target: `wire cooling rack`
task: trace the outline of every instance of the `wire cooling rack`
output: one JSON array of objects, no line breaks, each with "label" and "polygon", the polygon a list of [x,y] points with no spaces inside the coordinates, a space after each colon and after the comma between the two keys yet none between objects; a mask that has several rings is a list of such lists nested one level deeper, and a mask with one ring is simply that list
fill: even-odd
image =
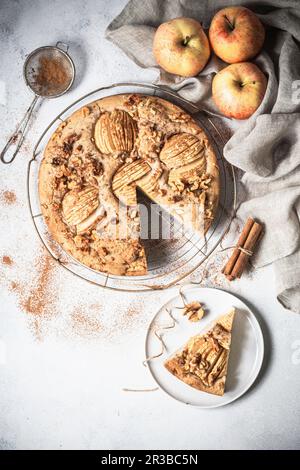
[{"label": "wire cooling rack", "polygon": [[[223,148],[225,141],[222,132],[211,117],[194,104],[178,96],[177,92],[155,85],[136,83],[117,83],[112,85],[99,88],[85,95],[74,102],[60,113],[49,125],[44,131],[35,145],[32,158],[28,163],[27,184],[29,207],[34,226],[41,241],[54,260],[64,268],[78,277],[98,286],[121,291],[133,291],[133,292],[163,289],[173,286],[189,276],[195,269],[199,267],[218,246],[225,234],[234,215],[236,204],[236,185],[234,169],[223,157]],[[41,211],[38,190],[38,174],[45,147],[52,134],[59,124],[66,119],[76,110],[92,101],[108,96],[127,93],[139,93],[145,95],[156,96],[170,101],[179,106],[192,115],[210,138],[217,156],[220,172],[220,200],[217,214],[204,240],[195,233],[191,232],[175,236],[171,239],[165,239],[161,237],[143,240],[147,256],[148,266],[148,273],[143,276],[118,276],[96,271],[82,264],[63,250],[61,246],[54,241],[45,222]],[[174,233],[179,233],[178,223],[159,210],[157,217],[160,219],[160,224],[163,228],[162,232],[168,231]],[[146,204],[150,202],[146,199],[140,202]],[[143,228],[143,218],[140,224]]]}]

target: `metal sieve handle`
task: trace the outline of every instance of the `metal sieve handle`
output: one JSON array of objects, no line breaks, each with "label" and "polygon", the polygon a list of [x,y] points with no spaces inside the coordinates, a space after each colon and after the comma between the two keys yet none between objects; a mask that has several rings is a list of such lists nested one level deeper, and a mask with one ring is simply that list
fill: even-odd
[{"label": "metal sieve handle", "polygon": [[57,42],[55,47],[67,53],[69,49],[69,45],[68,44],[61,41],[59,41]]},{"label": "metal sieve handle", "polygon": [[[9,139],[2,151],[0,155],[0,159],[4,164],[8,164],[12,163],[20,149],[24,140],[26,130],[28,126],[32,113],[37,102],[39,98],[36,94],[33,100],[26,112],[23,118],[17,127],[15,131]],[[5,157],[6,153],[10,148],[10,154],[12,153],[11,157],[7,159]]]}]

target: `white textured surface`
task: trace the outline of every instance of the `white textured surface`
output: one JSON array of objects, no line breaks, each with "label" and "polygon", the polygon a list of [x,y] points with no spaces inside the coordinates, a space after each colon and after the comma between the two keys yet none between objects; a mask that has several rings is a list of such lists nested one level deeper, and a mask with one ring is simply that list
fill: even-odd
[{"label": "white textured surface", "polygon": [[[18,203],[11,206],[1,204],[1,233],[0,256],[10,255],[16,263],[11,267],[0,264],[1,303],[0,308],[0,448],[35,449],[51,448],[116,449],[136,448],[197,449],[235,448],[250,449],[279,448],[299,448],[300,422],[300,360],[294,349],[300,342],[300,317],[283,310],[275,299],[272,271],[268,268],[229,286],[223,286],[241,296],[256,312],[264,331],[267,355],[264,368],[258,382],[242,399],[221,409],[200,412],[180,405],[160,392],[134,394],[122,392],[122,387],[152,387],[151,378],[140,364],[147,325],[159,306],[174,295],[174,290],[144,294],[114,293],[93,287],[57,270],[53,290],[59,300],[55,322],[41,341],[37,341],[28,326],[28,317],[19,306],[16,295],[9,291],[8,283],[32,270],[32,265],[40,246],[28,216],[25,177],[31,147],[42,129],[65,106],[86,92],[101,85],[123,80],[151,81],[156,73],[140,69],[103,38],[105,27],[122,8],[126,1],[116,0],[104,1],[98,0],[32,1],[0,0],[0,30],[1,60],[0,77],[1,147],[32,98],[22,80],[22,65],[26,55],[34,48],[61,40],[71,44],[70,52],[75,61],[78,73],[75,85],[70,93],[59,99],[43,103],[30,130],[25,147],[14,165],[0,168],[1,190],[14,190]],[[63,335],[66,326],[65,301],[70,308],[89,303],[99,304],[99,318],[106,325],[115,326],[113,334],[87,339],[74,335]]]}]

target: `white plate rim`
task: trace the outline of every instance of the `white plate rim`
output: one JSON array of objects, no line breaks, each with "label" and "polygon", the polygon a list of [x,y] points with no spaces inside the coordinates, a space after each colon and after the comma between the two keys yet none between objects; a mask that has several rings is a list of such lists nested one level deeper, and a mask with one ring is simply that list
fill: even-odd
[{"label": "white plate rim", "polygon": [[[161,391],[178,403],[186,406],[190,406],[196,409],[213,409],[228,405],[243,396],[251,387],[255,382],[260,372],[263,363],[265,348],[264,343],[264,339],[261,327],[254,313],[245,301],[232,293],[222,289],[210,287],[198,286],[192,284],[184,286],[184,292],[190,289],[194,289],[215,291],[219,291],[236,299],[243,304],[250,314],[251,320],[255,328],[254,329],[258,346],[255,366],[255,370],[252,374],[251,378],[242,389],[238,395],[218,404],[204,405],[196,405],[185,402],[171,394],[158,382],[155,375],[151,369],[150,365],[147,365],[149,373],[150,373],[153,379]],[[145,357],[147,357],[147,341],[150,333],[151,325],[160,312],[169,307],[179,296],[178,294],[165,303],[155,314],[152,318],[147,329],[145,340]]]}]

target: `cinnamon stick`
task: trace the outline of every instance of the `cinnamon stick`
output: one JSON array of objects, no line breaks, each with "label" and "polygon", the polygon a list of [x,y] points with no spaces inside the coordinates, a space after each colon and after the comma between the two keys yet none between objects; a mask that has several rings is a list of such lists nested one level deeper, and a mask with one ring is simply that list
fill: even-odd
[{"label": "cinnamon stick", "polygon": [[[262,226],[256,222],[255,222],[251,229],[243,248],[248,251],[252,252],[257,241],[262,231]],[[232,271],[231,276],[233,279],[240,278],[242,274],[249,259],[249,255],[245,252],[241,251],[240,254]]]},{"label": "cinnamon stick", "polygon": [[252,253],[256,243],[260,236],[262,231],[262,225],[256,222],[251,218],[249,218],[246,223],[242,232],[238,240],[237,246],[234,250],[229,260],[226,265],[222,271],[230,281],[235,279],[240,278],[245,268]]},{"label": "cinnamon stick", "polygon": [[247,221],[239,237],[236,247],[233,251],[227,263],[223,269],[222,271],[226,276],[231,274],[233,268],[241,252],[239,248],[239,247],[243,247],[246,241],[252,227],[254,223],[254,219],[250,217]]}]

